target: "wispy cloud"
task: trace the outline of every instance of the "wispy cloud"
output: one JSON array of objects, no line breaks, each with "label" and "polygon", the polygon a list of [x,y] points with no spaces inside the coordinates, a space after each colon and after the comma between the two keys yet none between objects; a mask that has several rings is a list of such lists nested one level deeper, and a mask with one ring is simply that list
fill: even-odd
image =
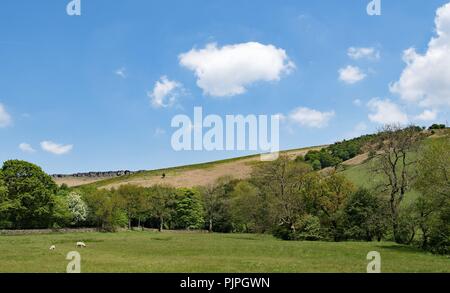
[{"label": "wispy cloud", "polygon": [[11,125],[12,123],[12,118],[10,114],[8,113],[6,109],[2,103],[0,103],[0,128],[3,128]]},{"label": "wispy cloud", "polygon": [[57,155],[61,155],[69,153],[73,148],[73,145],[64,145],[55,143],[51,141],[44,141],[40,143],[42,149],[47,152]]},{"label": "wispy cloud", "polygon": [[356,60],[363,59],[376,60],[380,59],[381,54],[380,54],[379,50],[376,49],[372,47],[350,47],[347,51],[347,55],[352,59]]},{"label": "wispy cloud", "polygon": [[152,106],[155,108],[169,107],[174,105],[178,96],[180,96],[183,86],[178,82],[173,80],[169,80],[166,76],[162,76],[155,84],[152,92],[149,92],[148,95],[150,97]]},{"label": "wispy cloud", "polygon": [[120,68],[114,71],[115,74],[120,77],[124,79],[126,79],[128,76],[126,70],[127,69],[123,67],[121,68]]},{"label": "wispy cloud", "polygon": [[29,153],[35,153],[36,151],[30,144],[26,143],[21,143],[20,145],[19,143],[19,148],[22,152]]}]

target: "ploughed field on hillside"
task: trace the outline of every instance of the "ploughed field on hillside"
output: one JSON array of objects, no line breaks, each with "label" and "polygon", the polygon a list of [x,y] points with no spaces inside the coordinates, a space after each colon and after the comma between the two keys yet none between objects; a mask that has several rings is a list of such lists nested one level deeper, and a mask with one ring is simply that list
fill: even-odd
[{"label": "ploughed field on hillside", "polygon": [[[81,177],[70,176],[58,177],[54,176],[53,179],[58,185],[65,184],[70,187],[74,187],[89,184],[94,184],[100,187],[109,189],[115,187],[126,184],[131,184],[144,187],[148,187],[159,184],[172,186],[177,188],[184,187],[190,188],[197,186],[203,186],[214,183],[219,178],[225,176],[230,176],[236,179],[245,179],[249,178],[251,173],[253,164],[259,161],[260,155],[251,156],[201,164],[192,165],[159,170],[145,171],[141,171],[133,174],[118,176],[110,176],[104,177],[100,176],[88,177],[87,176]],[[282,152],[294,158],[300,155],[304,156],[309,150],[321,150],[322,146],[293,150]],[[161,178],[164,172],[166,178]]]}]

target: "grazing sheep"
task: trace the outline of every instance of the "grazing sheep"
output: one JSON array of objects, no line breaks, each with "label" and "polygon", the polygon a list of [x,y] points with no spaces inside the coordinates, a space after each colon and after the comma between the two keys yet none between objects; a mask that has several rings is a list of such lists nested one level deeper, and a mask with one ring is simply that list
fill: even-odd
[{"label": "grazing sheep", "polygon": [[76,245],[78,247],[86,247],[86,244],[83,242],[77,242]]},{"label": "grazing sheep", "polygon": [[53,244],[50,248],[50,250],[55,250],[56,248],[55,244],[54,246]]}]

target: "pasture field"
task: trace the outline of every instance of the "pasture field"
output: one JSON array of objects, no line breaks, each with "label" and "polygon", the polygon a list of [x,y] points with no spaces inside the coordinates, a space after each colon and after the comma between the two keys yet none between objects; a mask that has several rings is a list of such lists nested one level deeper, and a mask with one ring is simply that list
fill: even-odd
[{"label": "pasture field", "polygon": [[[187,273],[202,272],[351,272],[365,273],[368,262],[365,257],[369,251],[379,251],[382,259],[381,272],[450,272],[450,259],[445,256],[432,255],[414,248],[389,242],[344,242],[340,243],[322,242],[303,242],[278,240],[269,235],[241,234],[212,234],[196,232],[134,232],[102,233],[79,233],[9,236],[0,236],[0,272],[37,272],[64,273],[68,262],[65,258],[68,251],[79,251],[81,255],[81,272],[183,272]],[[89,246],[83,249],[74,247],[77,241],[83,241]],[[50,252],[49,247],[56,244],[56,250]]]}]

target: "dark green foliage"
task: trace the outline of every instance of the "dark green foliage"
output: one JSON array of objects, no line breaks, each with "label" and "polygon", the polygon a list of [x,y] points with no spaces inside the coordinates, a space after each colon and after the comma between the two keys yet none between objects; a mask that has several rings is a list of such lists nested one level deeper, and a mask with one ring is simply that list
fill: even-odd
[{"label": "dark green foliage", "polygon": [[126,214],[122,207],[123,203],[117,194],[113,192],[106,190],[100,189],[102,190],[94,190],[91,192],[86,193],[84,199],[90,210],[89,217],[89,221],[93,223],[97,227],[104,231],[115,231],[119,227],[124,227],[128,224],[128,219]]},{"label": "dark green foliage", "polygon": [[[55,194],[57,190],[56,184],[52,181],[51,177],[44,173],[41,168],[33,164],[24,161],[14,160],[4,162],[2,170],[3,188],[2,202],[0,202],[1,222],[12,228],[46,228],[52,225],[54,206],[55,208]],[[7,191],[7,196],[5,196],[4,191],[5,186]]]},{"label": "dark green foliage", "polygon": [[178,190],[177,193],[175,205],[175,227],[178,229],[198,229],[202,228],[204,224],[203,213],[203,207],[201,201],[200,196],[198,192],[191,189],[187,189],[183,188]]},{"label": "dark green foliage", "polygon": [[272,235],[277,238],[284,240],[295,240],[295,234],[293,230],[289,226],[284,224],[285,225],[279,225],[275,226],[272,230]]},{"label": "dark green foliage", "polygon": [[312,164],[314,170],[318,170],[324,168],[330,167],[334,167],[338,165],[342,162],[350,159],[362,153],[362,148],[372,140],[376,135],[365,135],[360,137],[349,140],[345,140],[341,142],[338,142],[323,149],[319,151],[315,150],[310,151],[305,155],[304,160]]},{"label": "dark green foliage", "polygon": [[444,124],[434,124],[430,126],[429,129],[429,130],[433,130],[446,129],[446,125]]},{"label": "dark green foliage", "polygon": [[322,169],[322,166],[320,160],[317,159],[313,161],[311,165],[312,165],[313,170],[317,171]]},{"label": "dark green foliage", "polygon": [[369,191],[369,190],[362,188],[351,195],[347,202],[344,210],[345,216],[345,236],[350,239],[371,241],[374,239],[380,241],[385,233],[389,224],[387,220],[389,215],[387,214],[388,208],[387,203],[378,198]]},{"label": "dark green foliage", "polygon": [[441,208],[430,230],[429,239],[427,245],[425,248],[435,253],[444,254],[450,254],[450,203],[448,198],[447,201]]},{"label": "dark green foliage", "polygon": [[201,188],[201,193],[202,201],[205,213],[205,228],[212,232],[233,232],[233,226],[231,205],[232,193],[238,181],[227,177],[222,178],[219,178],[215,184]]},{"label": "dark green foliage", "polygon": [[146,192],[144,188],[132,185],[122,185],[115,191],[121,202],[123,208],[127,215],[128,221],[128,228],[131,229],[131,225],[132,220],[138,220],[138,226],[140,226],[141,218],[143,218],[147,208],[145,197],[144,193]]},{"label": "dark green foliage", "polygon": [[450,170],[450,138],[445,137],[437,139],[433,139],[419,152],[419,156],[417,170],[417,175],[414,187],[422,193],[418,196],[413,205],[413,211],[416,216],[418,226],[421,232],[421,241],[420,246],[425,249],[438,253],[449,253],[450,247],[450,182],[449,178]]},{"label": "dark green foliage", "polygon": [[232,194],[232,199],[231,206],[233,221],[233,231],[240,232],[263,233],[269,230],[272,224],[271,222],[270,215],[269,205],[264,193],[261,193],[259,189],[248,181],[241,181],[236,185]]},{"label": "dark green foliage", "polygon": [[324,239],[324,232],[321,225],[319,217],[309,214],[305,214],[300,220],[297,224],[297,229],[295,237],[297,240],[316,241]]},{"label": "dark green foliage", "polygon": [[158,223],[158,227],[159,231],[161,231],[169,225],[173,213],[175,204],[176,191],[174,188],[162,186],[155,186],[150,188],[146,189],[146,194],[148,205],[148,215],[151,217],[156,219]]}]

